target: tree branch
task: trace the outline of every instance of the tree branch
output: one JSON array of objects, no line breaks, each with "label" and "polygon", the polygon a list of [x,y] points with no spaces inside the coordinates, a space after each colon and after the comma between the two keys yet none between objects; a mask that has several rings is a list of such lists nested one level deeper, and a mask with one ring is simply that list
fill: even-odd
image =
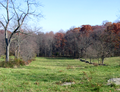
[{"label": "tree branch", "polygon": [[0,20],[0,24],[4,27],[5,30],[5,26]]},{"label": "tree branch", "polygon": [[0,2],[0,3],[6,10],[6,7]]}]

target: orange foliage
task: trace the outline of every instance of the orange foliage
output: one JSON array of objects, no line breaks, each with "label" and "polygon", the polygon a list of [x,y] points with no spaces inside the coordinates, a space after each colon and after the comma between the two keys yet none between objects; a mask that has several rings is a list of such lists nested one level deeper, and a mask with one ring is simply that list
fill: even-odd
[{"label": "orange foliage", "polygon": [[94,31],[93,30],[91,25],[82,25],[82,27],[80,31],[88,37],[90,32]]},{"label": "orange foliage", "polygon": [[72,29],[75,31],[76,31],[80,32],[79,31],[82,29],[79,27],[77,28]]},{"label": "orange foliage", "polygon": [[88,31],[86,32],[90,31],[94,31],[92,29],[92,26],[90,25],[82,25],[81,31]]},{"label": "orange foliage", "polygon": [[120,31],[120,23],[114,23],[108,26],[107,27],[107,31],[111,31],[115,33],[116,34],[118,34]]},{"label": "orange foliage", "polygon": [[66,34],[62,33],[56,33],[54,37],[56,43],[55,44],[57,45],[55,45],[57,48],[62,47],[65,45],[65,41],[64,36]]},{"label": "orange foliage", "polygon": [[[107,26],[106,32],[111,33],[113,33],[111,34],[116,36],[112,36],[114,37],[113,40],[114,38],[113,42],[115,43],[115,47],[118,48],[119,48],[120,44],[120,23],[112,23],[114,24],[109,24],[111,25]],[[108,36],[110,36],[113,37],[110,35]]]}]

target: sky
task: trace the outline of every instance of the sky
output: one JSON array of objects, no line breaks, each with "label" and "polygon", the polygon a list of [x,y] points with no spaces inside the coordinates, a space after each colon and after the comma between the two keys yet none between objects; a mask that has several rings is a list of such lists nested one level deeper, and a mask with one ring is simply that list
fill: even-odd
[{"label": "sky", "polygon": [[[37,27],[41,27],[42,29],[40,31],[44,32],[44,33],[52,31],[55,33],[61,31],[59,30],[64,30],[65,32],[71,28],[74,27],[81,27],[83,25],[88,25],[86,24],[93,25],[102,25],[103,21],[115,22],[116,21],[119,19],[120,19],[120,0],[36,0],[43,6],[39,9],[35,11],[40,11],[43,16],[42,18],[37,21],[39,22],[30,21],[28,22],[32,25],[33,24]],[[3,13],[2,11],[1,9],[1,13]],[[31,23],[32,22],[33,22],[35,23]]]},{"label": "sky", "polygon": [[120,16],[120,0],[40,0],[40,1],[42,5],[41,9],[43,17],[40,21],[38,25],[42,27],[42,31],[45,32],[51,32],[49,31],[57,32],[61,30],[61,29],[65,31],[69,30],[72,27],[81,27],[79,26],[87,24],[94,25],[102,25],[103,21],[107,21],[114,22],[117,20],[118,20],[118,16]]}]

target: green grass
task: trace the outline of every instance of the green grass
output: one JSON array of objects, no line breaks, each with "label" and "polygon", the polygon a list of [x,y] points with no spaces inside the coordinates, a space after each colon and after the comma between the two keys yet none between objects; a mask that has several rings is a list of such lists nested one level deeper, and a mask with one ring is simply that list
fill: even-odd
[{"label": "green grass", "polygon": [[[120,86],[113,86],[113,87],[105,85],[107,84],[107,80],[114,77],[120,77],[120,67],[119,65],[120,61],[120,57],[116,57],[106,58],[104,63],[109,65],[107,66],[93,66],[92,64],[88,64],[84,62],[79,61],[79,59],[58,58],[47,58],[39,57],[41,58],[36,58],[36,61],[31,62],[30,64],[26,66],[22,66],[18,68],[0,68],[0,92],[117,92],[116,88],[120,88]],[[61,86],[60,84],[64,82],[67,81],[73,81],[76,83],[70,86]],[[94,60],[94,62],[97,62],[97,60]]]}]

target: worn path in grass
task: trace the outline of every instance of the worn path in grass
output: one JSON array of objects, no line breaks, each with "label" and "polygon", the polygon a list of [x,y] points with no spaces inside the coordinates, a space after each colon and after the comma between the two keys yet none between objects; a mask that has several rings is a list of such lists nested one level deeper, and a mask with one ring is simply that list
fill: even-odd
[{"label": "worn path in grass", "polygon": [[[117,88],[120,88],[120,86],[115,86],[113,87],[105,85],[107,84],[107,80],[114,77],[120,77],[120,67],[118,66],[119,64],[120,58],[118,57],[106,58],[105,60],[105,64],[108,64],[108,66],[96,66],[98,67],[82,62],[80,62],[79,59],[58,58],[47,58],[39,57],[41,58],[36,58],[36,61],[34,61],[27,66],[22,66],[19,68],[0,68],[0,92],[41,92],[39,91],[46,92],[89,92],[98,92],[96,91],[103,92],[115,92]],[[67,81],[67,82],[71,81],[76,83],[75,84],[68,86],[61,86],[60,84]],[[94,59],[94,62],[97,62],[97,60],[95,61]]]}]

